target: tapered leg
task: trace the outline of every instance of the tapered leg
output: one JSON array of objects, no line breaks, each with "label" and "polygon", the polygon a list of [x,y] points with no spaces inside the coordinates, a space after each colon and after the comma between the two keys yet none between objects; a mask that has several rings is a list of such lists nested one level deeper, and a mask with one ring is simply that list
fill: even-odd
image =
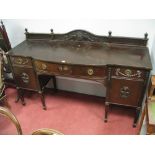
[{"label": "tapered leg", "polygon": [[44,110],[46,110],[46,107],[45,100],[44,96],[42,92],[39,92],[42,104]]},{"label": "tapered leg", "polygon": [[17,88],[17,97],[15,102],[17,103],[20,99],[22,103],[22,105],[25,105],[26,104],[24,98],[24,93],[21,89]]},{"label": "tapered leg", "polygon": [[134,122],[133,127],[136,127],[139,116],[140,112],[140,107],[138,107],[137,106],[136,111]]},{"label": "tapered leg", "polygon": [[54,91],[57,92],[57,87],[56,78],[57,77],[53,76],[53,81]]},{"label": "tapered leg", "polygon": [[26,105],[24,98],[24,91],[22,90],[18,91],[20,92],[20,97],[22,104],[22,105]]},{"label": "tapered leg", "polygon": [[15,88],[17,89],[17,96],[15,102],[17,103],[20,99],[20,94],[19,90],[20,92],[19,88]]},{"label": "tapered leg", "polygon": [[109,107],[109,103],[105,102],[105,115],[104,122],[107,122],[108,120],[108,115]]}]

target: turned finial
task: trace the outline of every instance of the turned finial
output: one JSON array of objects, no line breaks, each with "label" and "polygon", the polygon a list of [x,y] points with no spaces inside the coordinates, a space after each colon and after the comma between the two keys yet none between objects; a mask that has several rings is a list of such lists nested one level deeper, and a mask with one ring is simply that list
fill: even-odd
[{"label": "turned finial", "polygon": [[109,31],[108,33],[110,38],[112,35],[112,31]]},{"label": "turned finial", "polygon": [[25,33],[28,33],[28,29],[26,27],[25,29]]},{"label": "turned finial", "polygon": [[147,39],[148,39],[148,35],[147,31],[144,35],[144,38]]},{"label": "turned finial", "polygon": [[1,19],[1,23],[3,26],[3,21]]},{"label": "turned finial", "polygon": [[53,33],[53,29],[50,29],[51,33],[52,35]]}]

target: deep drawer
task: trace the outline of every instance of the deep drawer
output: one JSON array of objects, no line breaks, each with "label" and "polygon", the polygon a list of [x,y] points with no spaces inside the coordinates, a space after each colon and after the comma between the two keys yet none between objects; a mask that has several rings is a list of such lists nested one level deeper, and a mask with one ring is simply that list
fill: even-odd
[{"label": "deep drawer", "polygon": [[29,68],[14,67],[13,70],[14,70],[14,74],[16,82],[18,87],[26,88],[36,90],[38,90],[39,86],[38,88],[37,78],[36,77],[33,69]]},{"label": "deep drawer", "polygon": [[124,105],[138,106],[138,105],[141,95],[143,89],[143,85],[144,83],[140,81],[125,80],[111,79],[111,81],[109,89],[109,93],[108,102],[116,103]]}]

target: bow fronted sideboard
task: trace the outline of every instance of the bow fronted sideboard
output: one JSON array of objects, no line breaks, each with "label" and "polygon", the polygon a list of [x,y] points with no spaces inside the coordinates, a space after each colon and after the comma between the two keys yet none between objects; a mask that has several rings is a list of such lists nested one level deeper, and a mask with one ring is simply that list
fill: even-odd
[{"label": "bow fronted sideboard", "polygon": [[[83,30],[76,30],[63,34],[55,34],[52,29],[50,34],[33,33],[29,33],[27,28],[25,34],[27,39],[9,51],[8,55],[16,82],[18,89],[34,90],[42,94],[41,88],[38,78],[39,75],[58,76],[62,76],[96,81],[102,84],[106,87],[105,116],[105,123],[107,120],[109,105],[113,104],[131,107],[135,110],[135,116],[133,125],[136,126],[139,116],[147,85],[150,78],[150,72],[152,68],[147,42],[148,40],[146,33],[143,38],[115,37],[109,32],[108,36],[99,36]],[[46,110],[45,102],[43,106]]]}]

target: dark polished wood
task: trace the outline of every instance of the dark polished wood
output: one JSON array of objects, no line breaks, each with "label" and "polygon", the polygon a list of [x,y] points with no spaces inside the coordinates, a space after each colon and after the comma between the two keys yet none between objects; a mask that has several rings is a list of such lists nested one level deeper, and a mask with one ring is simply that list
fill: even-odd
[{"label": "dark polished wood", "polygon": [[[145,91],[149,78],[150,71],[152,67],[150,59],[149,51],[146,45],[148,40],[146,33],[143,38],[114,37],[110,31],[108,36],[99,36],[83,30],[75,30],[65,34],[55,34],[52,29],[50,34],[33,33],[29,33],[26,28],[26,40],[21,43],[17,46],[9,51],[9,56],[16,81],[19,88],[21,88],[38,91],[41,95],[40,83],[38,81],[38,77],[42,75],[53,76],[53,80],[55,89],[56,91],[56,81],[55,76],[59,75],[62,76],[71,77],[96,81],[106,86],[107,90],[106,94],[105,113],[105,123],[107,121],[109,105],[114,104],[131,107],[135,109],[135,113],[134,126],[136,126],[139,116]],[[43,107],[45,107],[44,97],[42,96]]]}]

